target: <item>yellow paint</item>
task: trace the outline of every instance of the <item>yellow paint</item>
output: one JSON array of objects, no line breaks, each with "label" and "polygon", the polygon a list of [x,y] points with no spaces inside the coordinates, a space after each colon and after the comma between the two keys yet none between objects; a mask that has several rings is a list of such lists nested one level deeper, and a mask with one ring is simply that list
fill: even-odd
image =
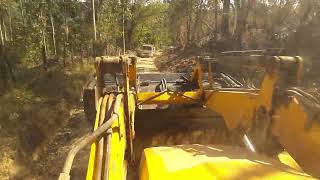
[{"label": "yellow paint", "polygon": [[[133,140],[135,137],[134,122],[135,124],[135,113],[136,103],[135,94],[131,93],[130,92],[128,100],[129,114],[129,120],[127,121],[129,134],[127,138],[127,141],[129,145],[130,151],[129,151],[132,157],[133,155]],[[133,156],[131,160],[134,158]]]},{"label": "yellow paint", "polygon": [[[188,92],[179,93],[171,92],[166,92],[156,97],[156,95],[161,94],[158,92],[141,92],[137,94],[138,98],[138,103],[143,102],[145,102],[142,104],[157,104],[161,105],[166,104],[190,104],[197,103],[198,100],[200,100],[201,96],[200,97],[201,93],[199,92],[194,91],[190,91]],[[154,97],[156,98],[151,98]]]},{"label": "yellow paint", "polygon": [[111,180],[123,180],[126,175],[125,155],[126,145],[126,134],[125,130],[126,128],[124,120],[124,109],[123,102],[120,107],[118,112],[119,116],[118,120],[112,125],[111,145],[110,148],[110,160],[109,171],[109,175],[108,179]]},{"label": "yellow paint", "polygon": [[[95,141],[91,146],[89,160],[87,171],[86,180],[91,180],[93,179],[94,171],[95,160],[96,148],[97,144]],[[99,98],[98,105],[94,127],[94,131],[95,130],[98,128],[99,124],[100,115],[101,109],[102,99],[104,98]]]},{"label": "yellow paint", "polygon": [[132,64],[129,65],[128,72],[128,77],[130,84],[131,87],[136,87],[136,81],[137,77],[136,72],[136,64],[135,60],[132,60]]},{"label": "yellow paint", "polygon": [[140,166],[140,180],[174,180],[215,179],[291,179],[289,180],[295,179],[299,180],[306,179],[313,179],[308,175],[284,165],[279,162],[261,155],[251,153],[245,149],[236,147],[218,146],[190,145],[180,145],[182,146],[168,147],[160,147],[148,148],[144,150],[142,160]]},{"label": "yellow paint", "polygon": [[302,169],[298,164],[290,155],[288,152],[284,151],[285,152],[280,152],[282,153],[278,154],[278,158],[283,164],[288,165],[288,166],[300,171],[302,171]]},{"label": "yellow paint", "polygon": [[[288,152],[298,163],[305,171],[320,178],[320,175],[320,126],[318,121],[314,119],[309,119],[302,104],[295,98],[293,98],[288,106],[281,106],[276,112],[274,116],[274,120],[272,132],[275,136],[277,136],[280,142]],[[307,123],[312,122],[310,128],[306,128]]]},{"label": "yellow paint", "polygon": [[193,68],[192,73],[189,80],[191,82],[197,82],[198,85],[201,90],[202,90],[202,77],[203,75],[202,66],[199,60],[199,57],[197,57],[195,66]]},{"label": "yellow paint", "polygon": [[265,107],[268,113],[271,110],[272,104],[273,91],[274,91],[275,84],[277,80],[277,76],[274,74],[266,74],[262,83],[261,88],[259,94],[259,100],[257,103],[257,108],[261,107]]},{"label": "yellow paint", "polygon": [[253,116],[254,111],[256,102],[258,99],[258,94],[248,92],[228,91],[205,91],[205,100],[204,105],[208,108],[222,115],[225,121],[228,128],[233,129],[237,127],[237,126],[250,127]]},{"label": "yellow paint", "polygon": [[[109,176],[108,179],[111,180],[123,180],[126,175],[125,153],[126,147],[126,130],[124,114],[124,106],[122,101],[120,106],[118,114],[118,119],[111,125],[112,131],[111,137],[110,156]],[[91,180],[95,179],[94,175],[95,167],[95,163],[97,147],[97,143],[95,141],[91,146],[89,161],[86,179]],[[108,95],[106,95],[102,101],[101,97],[99,101],[100,106],[98,108],[94,129],[95,131],[98,127],[100,119],[104,118],[104,114],[106,110],[107,99]]]},{"label": "yellow paint", "polygon": [[[290,154],[286,153],[282,153],[278,155],[279,160],[288,166],[283,165],[279,161],[275,161],[255,154],[251,154],[241,149],[233,151],[229,148],[214,146],[194,145],[170,147],[166,147],[148,148],[144,150],[140,166],[140,179],[144,180],[181,179],[311,179],[311,177],[301,172],[299,165],[290,157],[292,156],[307,172],[320,177],[320,125],[314,122],[309,130],[305,128],[305,124],[310,121],[299,102],[295,99],[286,107],[281,107],[275,112],[274,125],[272,131],[274,135],[278,136],[281,143]],[[229,129],[233,129],[241,126],[246,128],[250,127],[256,110],[260,107],[265,107],[268,113],[272,108],[272,100],[274,88],[279,78],[279,66],[275,67],[278,63],[278,57],[276,64],[265,68],[267,72],[262,83],[261,89],[256,92],[250,92],[246,90],[233,91],[225,89],[213,90],[203,90],[202,84],[203,78],[202,66],[199,60],[195,66],[190,81],[198,83],[199,87],[198,91],[193,91],[177,93],[173,92],[166,92],[162,94],[158,92],[141,92],[136,95],[131,94],[131,88],[136,85],[136,64],[122,64],[125,78],[124,85],[125,98],[128,104],[121,103],[118,114],[118,120],[112,126],[110,153],[109,180],[116,180],[125,179],[126,175],[126,161],[125,156],[127,145],[127,141],[132,140],[134,136],[134,113],[136,104],[155,104],[159,105],[170,104],[191,104],[202,103],[202,105],[222,115]],[[96,154],[97,144],[93,142],[91,149],[86,180],[94,179],[95,158]],[[100,97],[94,130],[98,128],[99,120],[105,109],[101,109],[102,100]],[[297,79],[299,79],[301,72],[301,67],[297,73]],[[129,107],[126,112],[124,107]],[[125,119],[126,113],[129,118]],[[212,78],[210,82],[212,85]]]},{"label": "yellow paint", "polygon": [[205,96],[205,100],[204,105],[208,108],[222,115],[225,121],[228,128],[231,129],[237,128],[238,126],[247,127],[245,128],[251,127],[252,120],[256,111],[259,107],[265,107],[267,112],[271,110],[272,104],[272,100],[274,87],[278,76],[267,74],[263,80],[261,89],[257,93],[241,91],[241,90],[237,91],[219,90],[221,91],[208,90],[204,92]]}]

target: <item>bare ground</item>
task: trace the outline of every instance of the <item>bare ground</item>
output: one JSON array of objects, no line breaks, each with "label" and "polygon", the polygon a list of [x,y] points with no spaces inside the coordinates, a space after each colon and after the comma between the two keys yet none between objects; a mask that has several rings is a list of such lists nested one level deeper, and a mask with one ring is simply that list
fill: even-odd
[{"label": "bare ground", "polygon": [[194,64],[193,60],[195,57],[196,56],[192,53],[175,53],[165,52],[161,54],[161,56],[156,57],[154,62],[156,67],[160,70],[158,71],[171,72],[186,72],[191,70],[191,66]]},{"label": "bare ground", "polygon": [[[18,75],[18,82],[0,96],[0,104],[6,106],[1,106],[0,111],[0,179],[57,179],[59,173],[71,143],[84,134],[90,131],[90,127],[84,118],[84,114],[80,101],[82,86],[86,80],[92,65],[84,64],[74,64],[64,68],[57,66],[52,67],[46,72],[40,67],[22,70]],[[86,174],[76,164],[73,171],[80,175]],[[81,152],[79,161],[85,159],[87,152],[83,153]]]}]

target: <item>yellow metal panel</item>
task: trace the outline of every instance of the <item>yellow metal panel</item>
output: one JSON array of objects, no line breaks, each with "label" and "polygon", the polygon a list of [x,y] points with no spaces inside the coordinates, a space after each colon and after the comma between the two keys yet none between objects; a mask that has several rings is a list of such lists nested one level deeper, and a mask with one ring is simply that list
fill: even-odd
[{"label": "yellow metal panel", "polygon": [[[125,179],[126,175],[126,164],[125,160],[126,140],[126,132],[124,112],[124,107],[123,103],[121,103],[118,114],[118,119],[112,124],[111,129],[112,129],[110,150],[109,155],[110,155],[109,162],[109,169],[108,176],[109,174],[108,180],[121,180]],[[89,180],[95,179],[94,175],[95,169],[96,152],[97,148],[97,144],[96,142],[91,145],[90,155],[87,173],[86,179]],[[100,119],[104,118],[104,111],[106,111],[106,107],[107,101],[108,96],[105,96],[103,100],[100,97],[99,103],[94,130],[98,129],[99,121]],[[108,152],[103,152],[106,154]]]},{"label": "yellow metal panel", "polygon": [[196,63],[193,67],[192,73],[190,78],[189,81],[192,82],[197,82],[197,86],[198,85],[200,90],[202,91],[203,89],[203,83],[202,85],[203,77],[202,65],[199,58],[200,57],[196,57]]},{"label": "yellow metal panel", "polygon": [[135,94],[130,93],[129,96],[128,100],[128,104],[129,110],[128,109],[129,119],[127,121],[128,126],[129,126],[127,130],[128,134],[127,141],[130,147],[127,148],[130,148],[130,152],[131,160],[130,158],[131,162],[134,158],[133,151],[133,140],[135,136],[134,123],[135,125],[135,117],[136,99]]},{"label": "yellow metal panel", "polygon": [[250,127],[255,108],[255,105],[258,99],[258,94],[248,92],[226,91],[205,91],[205,100],[204,105],[208,108],[222,115],[225,121],[228,128],[233,129],[240,125],[244,127]]},{"label": "yellow metal panel", "polygon": [[144,150],[142,161],[140,165],[140,180],[178,180],[211,179],[269,179],[313,179],[309,175],[291,168],[282,164],[278,161],[268,158],[267,157],[249,152],[245,149],[237,147],[219,146],[189,145],[182,145],[184,146],[166,147],[160,147],[148,148]]},{"label": "yellow metal panel", "polygon": [[125,179],[126,175],[125,153],[126,147],[126,139],[125,124],[124,119],[125,121],[124,114],[124,106],[122,102],[118,113],[119,117],[117,121],[112,125],[112,132],[111,139],[110,154],[109,175],[108,179],[111,180],[121,180]]},{"label": "yellow metal panel", "polygon": [[288,152],[285,151],[278,154],[278,159],[284,164],[288,165],[288,166],[300,171],[302,171],[302,169],[298,164],[290,155]]},{"label": "yellow metal panel", "polygon": [[162,94],[158,92],[142,92],[138,93],[138,103],[147,104],[157,104],[161,105],[166,104],[189,104],[196,103],[199,99],[200,101],[201,93],[202,92],[191,91],[189,92],[183,92],[179,93],[171,92],[166,92]]},{"label": "yellow metal panel", "polygon": [[[302,104],[300,104],[296,98],[293,98],[289,104],[290,105],[280,107],[276,112],[274,118],[273,128],[272,130],[273,134],[277,136],[280,142],[284,147],[290,154],[301,166],[304,170],[313,175],[320,177],[320,126],[318,120],[312,118],[316,118],[312,116],[308,117],[308,114],[304,111],[307,111]],[[305,126],[309,123],[311,123],[310,127],[308,128]]]},{"label": "yellow metal panel", "polygon": [[275,84],[277,80],[277,75],[275,74],[266,74],[262,83],[261,89],[259,93],[259,101],[257,105],[257,108],[261,106],[265,107],[268,113],[271,110],[272,104],[273,91],[274,91]]},{"label": "yellow metal panel", "polygon": [[[94,171],[95,160],[96,148],[97,144],[95,141],[91,146],[89,160],[87,171],[86,180],[91,180],[93,179]],[[98,105],[94,127],[94,131],[95,130],[98,128],[99,124],[100,115],[101,109],[102,99],[104,98],[99,98]]]},{"label": "yellow metal panel", "polygon": [[136,73],[136,60],[132,60],[132,64],[129,65],[128,74],[128,78],[130,82],[130,86],[131,86],[135,87],[136,85],[137,76]]}]

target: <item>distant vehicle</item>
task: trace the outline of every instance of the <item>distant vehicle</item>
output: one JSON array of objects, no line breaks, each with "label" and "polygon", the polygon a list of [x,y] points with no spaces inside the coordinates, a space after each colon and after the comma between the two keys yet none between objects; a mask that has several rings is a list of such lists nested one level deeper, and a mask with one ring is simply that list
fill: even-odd
[{"label": "distant vehicle", "polygon": [[170,53],[173,53],[176,49],[176,47],[174,46],[169,46],[168,50],[169,50]]},{"label": "distant vehicle", "polygon": [[138,51],[138,56],[143,57],[153,57],[155,53],[155,47],[153,45],[149,45],[145,44],[147,45],[143,45],[141,49]]}]

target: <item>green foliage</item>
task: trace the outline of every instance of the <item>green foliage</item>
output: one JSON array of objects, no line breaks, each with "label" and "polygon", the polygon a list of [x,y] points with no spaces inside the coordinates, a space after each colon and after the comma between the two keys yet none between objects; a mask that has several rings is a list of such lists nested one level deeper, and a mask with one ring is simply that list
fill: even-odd
[{"label": "green foliage", "polygon": [[165,45],[169,45],[170,42],[166,19],[168,18],[167,14],[168,6],[169,5],[161,3],[157,2],[154,2],[156,3],[151,3],[146,6],[142,6],[139,11],[140,12],[135,12],[135,19],[136,27],[134,32],[133,33],[133,43],[135,46],[139,46],[143,44],[153,44],[157,46]]},{"label": "green foliage", "polygon": [[[123,35],[125,36],[126,50],[133,50],[146,43],[158,46],[175,45],[182,48],[190,46],[202,47],[209,43],[216,44],[221,40],[221,25],[223,10],[223,3],[219,0],[187,0],[157,1],[139,0],[134,1],[102,0],[95,0],[96,11],[97,39],[94,43],[93,36],[92,1],[72,1],[66,0],[62,1],[46,0],[29,1],[21,0],[0,0],[0,21],[2,32],[2,36],[5,52],[1,52],[0,58],[8,60],[0,61],[0,73],[9,74],[8,58],[14,69],[19,63],[23,66],[36,66],[43,63],[42,48],[46,47],[46,57],[58,57],[68,62],[73,56],[93,55],[94,50],[97,55],[116,55],[123,47]],[[316,20],[319,16],[319,0],[285,0],[281,1],[273,0],[264,1],[236,0],[231,2],[229,21],[230,43],[240,39],[242,48],[260,48],[280,46],[291,46],[293,40],[302,39],[303,27],[314,28],[318,25]],[[249,14],[238,22],[237,16],[246,12]],[[229,44],[225,49],[232,48]],[[298,41],[304,46],[303,41]],[[214,18],[217,12],[217,19]],[[309,38],[314,41],[313,37]]]}]

